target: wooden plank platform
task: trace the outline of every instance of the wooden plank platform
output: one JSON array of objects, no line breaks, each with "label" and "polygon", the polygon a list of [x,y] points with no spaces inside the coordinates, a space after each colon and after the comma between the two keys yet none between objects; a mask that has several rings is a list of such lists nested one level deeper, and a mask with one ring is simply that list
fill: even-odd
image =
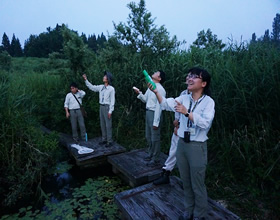
[{"label": "wooden plank platform", "polygon": [[108,162],[112,164],[112,168],[114,173],[118,175],[126,182],[133,187],[145,184],[154,180],[158,178],[162,171],[162,167],[164,163],[168,156],[162,153],[161,153],[160,157],[160,161],[159,165],[152,167],[147,167],[147,161],[144,161],[144,158],[148,156],[144,148],[120,154],[111,156],[108,157]]},{"label": "wooden plank platform", "polygon": [[[182,182],[179,178],[175,176],[170,176],[170,184],[167,184],[156,186],[151,183],[144,185],[116,194],[114,198],[117,205],[121,212],[124,219],[133,220],[139,219],[152,220],[158,219],[163,220],[174,220],[179,218],[182,213],[184,209],[184,194],[183,189]],[[241,219],[239,217],[208,197],[209,210],[207,218],[209,220],[232,220]]]},{"label": "wooden plank platform", "polygon": [[[66,147],[74,158],[76,162],[77,165],[82,168],[93,167],[95,167],[106,164],[108,163],[107,158],[108,156],[117,154],[122,153],[126,151],[126,149],[120,145],[114,142],[112,146],[110,147],[105,147],[105,145],[100,145],[97,143],[101,142],[101,137],[90,139],[86,142],[87,141],[79,141],[80,145],[95,150],[91,153],[87,154],[78,154],[78,150],[70,146],[75,143],[72,138],[72,136],[66,134],[60,133],[59,136],[59,140],[60,144]],[[42,130],[46,133],[50,133],[51,131],[45,127],[41,127]]]}]

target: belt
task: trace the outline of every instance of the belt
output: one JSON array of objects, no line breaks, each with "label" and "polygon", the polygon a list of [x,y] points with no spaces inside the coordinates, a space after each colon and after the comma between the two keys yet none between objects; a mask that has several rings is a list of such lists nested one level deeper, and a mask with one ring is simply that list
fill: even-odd
[{"label": "belt", "polygon": [[107,106],[109,104],[100,104],[100,106]]},{"label": "belt", "polygon": [[81,110],[79,109],[81,108],[77,109],[68,109],[71,111]]}]

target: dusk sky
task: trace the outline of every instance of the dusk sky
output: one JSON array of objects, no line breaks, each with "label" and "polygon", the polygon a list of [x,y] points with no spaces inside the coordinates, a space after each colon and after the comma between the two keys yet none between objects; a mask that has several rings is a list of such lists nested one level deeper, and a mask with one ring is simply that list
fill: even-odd
[{"label": "dusk sky", "polygon": [[[224,43],[228,43],[228,38],[232,38],[234,42],[246,41],[250,40],[253,33],[256,33],[257,38],[261,37],[268,28],[272,32],[272,23],[276,13],[280,13],[280,0],[171,0],[146,0],[146,8],[151,13],[153,18],[156,18],[155,23],[158,26],[164,25],[172,38],[175,34],[180,41],[187,40],[187,45],[191,44],[197,37],[197,33],[203,30],[211,29],[212,33],[217,35]],[[22,47],[31,34],[36,35],[46,31],[47,27],[55,28],[56,24],[67,24],[69,28],[76,31],[80,34],[83,32],[86,36],[94,34],[99,35],[103,32],[105,36],[112,35],[114,31],[113,20],[117,25],[121,22],[127,22],[128,15],[131,11],[127,8],[127,4],[132,0],[30,0],[0,0],[0,30],[1,44],[4,31],[11,41],[13,33],[20,40]],[[136,0],[135,3],[138,4],[140,0]]]}]

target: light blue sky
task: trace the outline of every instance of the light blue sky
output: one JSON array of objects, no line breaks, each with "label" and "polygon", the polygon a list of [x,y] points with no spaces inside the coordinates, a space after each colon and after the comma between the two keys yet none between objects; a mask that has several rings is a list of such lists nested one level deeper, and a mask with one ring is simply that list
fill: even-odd
[{"label": "light blue sky", "polygon": [[[146,7],[148,11],[152,13],[156,26],[165,25],[171,36],[176,35],[179,41],[186,40],[188,45],[192,43],[197,37],[197,33],[203,30],[211,29],[212,33],[216,34],[224,43],[228,43],[228,38],[232,38],[234,42],[246,41],[251,39],[252,33],[256,33],[257,37],[263,35],[266,29],[272,30],[272,23],[276,13],[280,13],[280,0],[146,0]],[[114,30],[113,23],[126,22],[130,12],[126,5],[132,0],[26,0],[0,0],[0,45],[4,31],[11,41],[13,33],[21,40],[22,47],[31,34],[39,35],[40,33],[45,32],[47,27],[54,28],[57,23],[61,25],[63,23],[67,24],[69,28],[78,31],[79,34],[84,33],[87,35],[104,33],[106,35],[112,35]],[[138,4],[139,0],[133,1]]]}]

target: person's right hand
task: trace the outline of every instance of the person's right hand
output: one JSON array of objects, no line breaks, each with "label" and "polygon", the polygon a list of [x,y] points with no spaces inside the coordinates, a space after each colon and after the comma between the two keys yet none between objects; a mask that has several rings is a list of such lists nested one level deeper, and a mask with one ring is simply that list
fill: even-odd
[{"label": "person's right hand", "polygon": [[82,76],[86,82],[87,78],[86,74],[83,74]]},{"label": "person's right hand", "polygon": [[70,113],[68,112],[66,112],[66,118],[68,119],[70,117]]},{"label": "person's right hand", "polygon": [[138,94],[141,92],[137,87],[133,87],[133,89],[137,95]]},{"label": "person's right hand", "polygon": [[149,89],[156,94],[158,91],[155,87],[155,89],[153,89],[153,85],[149,83],[147,83]]},{"label": "person's right hand", "polygon": [[179,126],[179,122],[176,118],[173,122],[174,127],[178,127]]}]

